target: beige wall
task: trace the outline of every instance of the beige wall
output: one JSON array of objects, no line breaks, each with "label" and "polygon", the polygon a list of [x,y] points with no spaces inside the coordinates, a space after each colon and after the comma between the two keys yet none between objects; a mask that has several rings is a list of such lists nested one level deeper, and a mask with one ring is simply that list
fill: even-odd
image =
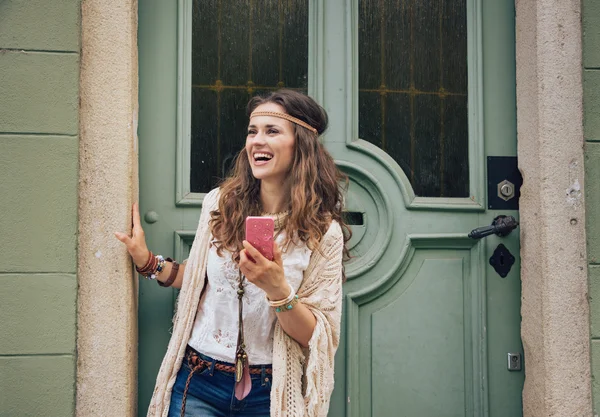
[{"label": "beige wall", "polygon": [[133,275],[130,260],[123,248],[113,235],[114,231],[129,231],[131,224],[131,205],[137,193],[137,0],[84,0],[82,4],[81,92],[79,237],[78,352],[76,416],[130,416],[136,412],[137,396],[137,281]]},{"label": "beige wall", "polygon": [[524,180],[520,201],[522,282],[522,335],[525,353],[526,378],[523,396],[524,416],[588,416],[592,415],[591,404],[588,286],[586,259],[582,111],[581,47],[580,0],[538,0],[534,1],[516,1],[518,153],[520,167]]}]

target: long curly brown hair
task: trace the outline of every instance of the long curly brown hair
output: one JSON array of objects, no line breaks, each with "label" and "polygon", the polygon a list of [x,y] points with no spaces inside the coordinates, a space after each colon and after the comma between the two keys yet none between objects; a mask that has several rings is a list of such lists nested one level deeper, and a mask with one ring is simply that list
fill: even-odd
[{"label": "long curly brown hair", "polygon": [[[273,103],[280,105],[289,114],[307,123],[317,129],[318,133],[314,133],[303,127],[293,124],[295,131],[294,159],[289,173],[291,186],[289,207],[290,213],[286,218],[282,229],[285,233],[284,248],[294,239],[299,239],[312,250],[317,249],[332,220],[338,221],[344,232],[345,244],[352,234],[342,217],[343,205],[343,191],[348,187],[348,177],[337,168],[332,157],[320,142],[318,137],[327,129],[328,117],[324,109],[310,97],[292,90],[279,90],[263,96],[254,96],[247,105],[247,118],[260,104]],[[253,177],[247,153],[243,147],[236,157],[232,171],[220,186],[221,191],[217,210],[211,212],[210,226],[217,252],[221,255],[224,248],[234,253],[234,259],[238,259],[245,233],[244,223],[247,216],[259,216],[262,211],[259,197],[261,181]],[[348,249],[344,247],[344,255],[348,258]]]}]

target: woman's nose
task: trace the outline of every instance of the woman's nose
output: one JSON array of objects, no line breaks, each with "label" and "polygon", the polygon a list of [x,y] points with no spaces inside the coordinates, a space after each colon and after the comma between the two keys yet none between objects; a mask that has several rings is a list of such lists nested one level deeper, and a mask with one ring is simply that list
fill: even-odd
[{"label": "woman's nose", "polygon": [[252,144],[259,145],[266,143],[265,138],[266,140],[266,136],[260,131],[250,138],[249,139]]}]

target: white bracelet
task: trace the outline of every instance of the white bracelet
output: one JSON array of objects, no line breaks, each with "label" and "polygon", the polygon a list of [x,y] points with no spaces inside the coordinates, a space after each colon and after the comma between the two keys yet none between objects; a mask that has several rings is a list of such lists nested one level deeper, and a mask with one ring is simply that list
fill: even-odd
[{"label": "white bracelet", "polygon": [[294,288],[290,286],[291,290],[289,296],[284,299],[280,300],[272,301],[267,298],[268,301],[271,307],[279,307],[288,304],[293,300],[296,295]]}]

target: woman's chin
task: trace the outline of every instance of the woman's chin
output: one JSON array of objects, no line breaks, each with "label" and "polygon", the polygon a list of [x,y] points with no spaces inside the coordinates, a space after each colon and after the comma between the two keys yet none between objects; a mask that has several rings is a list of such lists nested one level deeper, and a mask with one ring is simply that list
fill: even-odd
[{"label": "woman's chin", "polygon": [[252,170],[252,174],[254,178],[258,180],[262,180],[267,177],[269,176],[267,175],[265,175],[265,173],[258,170]]},{"label": "woman's chin", "polygon": [[252,174],[256,179],[261,180],[267,180],[271,177],[272,177],[271,173],[267,170],[253,167],[252,170]]}]

